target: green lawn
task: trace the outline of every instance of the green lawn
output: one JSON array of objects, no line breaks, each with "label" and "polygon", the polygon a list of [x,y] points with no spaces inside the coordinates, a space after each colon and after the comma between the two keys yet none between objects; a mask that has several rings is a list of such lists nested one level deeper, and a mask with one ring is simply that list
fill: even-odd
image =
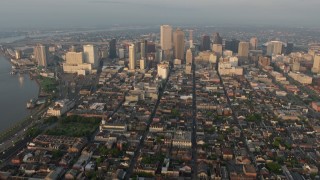
[{"label": "green lawn", "polygon": [[87,118],[76,116],[68,116],[70,117],[66,117],[59,120],[57,126],[47,131],[46,132],[47,135],[60,135],[74,137],[88,137],[92,135],[95,132],[99,125],[100,121],[100,119],[94,118]]}]

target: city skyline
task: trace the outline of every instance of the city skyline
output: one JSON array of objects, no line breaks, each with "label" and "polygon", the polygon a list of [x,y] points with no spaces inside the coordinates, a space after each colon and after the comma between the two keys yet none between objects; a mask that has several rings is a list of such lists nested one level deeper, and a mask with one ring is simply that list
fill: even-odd
[{"label": "city skyline", "polygon": [[174,2],[167,0],[160,1],[150,0],[135,0],[134,2],[127,0],[114,1],[110,0],[70,0],[66,2],[61,0],[51,1],[30,0],[26,1],[19,0],[9,1],[6,0],[1,2],[0,13],[0,22],[3,28],[20,28],[79,27],[89,27],[117,25],[136,25],[173,24],[199,24],[242,25],[265,25],[292,26],[299,27],[303,26],[310,27],[317,27],[317,17],[320,15],[318,9],[320,2],[315,0],[306,1],[296,0],[266,1],[240,0],[232,0],[222,1],[218,0],[210,1],[206,0],[190,1],[187,3],[181,0],[175,0]]}]

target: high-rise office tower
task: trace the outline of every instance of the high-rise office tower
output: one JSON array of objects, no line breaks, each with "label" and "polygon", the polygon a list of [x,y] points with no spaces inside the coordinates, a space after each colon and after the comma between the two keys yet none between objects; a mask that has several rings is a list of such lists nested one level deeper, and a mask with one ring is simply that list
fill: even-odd
[{"label": "high-rise office tower", "polygon": [[213,36],[213,44],[222,44],[222,39],[219,34],[220,33],[214,33]]},{"label": "high-rise office tower", "polygon": [[293,52],[294,44],[293,43],[289,43],[288,41],[286,48],[286,53],[287,55],[292,53]]},{"label": "high-rise office tower", "polygon": [[282,42],[278,41],[271,41],[267,43],[267,55],[269,56],[276,55],[280,55],[282,54],[283,44]]},{"label": "high-rise office tower", "polygon": [[212,51],[219,57],[221,57],[222,56],[223,48],[222,44],[213,44],[212,47]]},{"label": "high-rise office tower", "polygon": [[239,45],[238,52],[238,56],[244,58],[248,57],[249,53],[249,46],[250,46],[248,42],[240,42]]},{"label": "high-rise office tower", "polygon": [[92,64],[93,68],[97,68],[99,65],[98,51],[95,45],[85,45],[83,46],[84,58],[84,62],[87,63]]},{"label": "high-rise office tower", "polygon": [[318,54],[314,56],[314,61],[312,69],[313,74],[314,73],[320,73],[320,54]]},{"label": "high-rise office tower", "polygon": [[155,53],[156,52],[156,48],[155,43],[151,42],[147,42],[147,53]]},{"label": "high-rise office tower", "polygon": [[140,59],[140,70],[142,70],[146,69],[146,62],[145,58],[141,58],[143,59]]},{"label": "high-rise office tower", "polygon": [[129,70],[134,70],[135,68],[136,59],[135,55],[136,57],[135,50],[136,52],[135,48],[135,45],[133,44],[132,43],[129,47]]},{"label": "high-rise office tower", "polygon": [[34,55],[36,62],[37,60],[38,66],[47,67],[47,51],[46,46],[39,44],[38,45],[34,47]]},{"label": "high-rise office tower", "polygon": [[67,52],[66,55],[66,63],[71,65],[75,65],[82,64],[83,62],[83,56],[84,58],[83,52]]},{"label": "high-rise office tower", "polygon": [[190,50],[189,48],[186,52],[186,64],[192,64],[193,60],[193,56],[191,48]]},{"label": "high-rise office tower", "polygon": [[125,56],[125,49],[121,48],[120,47],[118,51],[119,57],[119,59],[123,59]]},{"label": "high-rise office tower", "polygon": [[17,49],[16,51],[15,49],[15,56],[17,60],[20,59],[21,59],[21,54],[22,56],[21,50]]},{"label": "high-rise office tower", "polygon": [[183,60],[184,58],[185,42],[185,36],[184,32],[180,29],[178,28],[174,33],[173,37],[174,45],[174,55],[176,59],[178,59]]},{"label": "high-rise office tower", "polygon": [[211,49],[211,43],[210,36],[206,35],[203,35],[201,39],[201,48],[200,46],[201,51],[206,51]]},{"label": "high-rise office tower", "polygon": [[160,28],[160,39],[161,49],[164,50],[171,50],[172,48],[172,27],[168,25],[162,25]]},{"label": "high-rise office tower", "polygon": [[230,50],[234,53],[238,53],[238,48],[240,41],[235,39],[230,40],[232,41],[226,41],[225,44],[225,48],[226,50]]},{"label": "high-rise office tower", "polygon": [[112,39],[109,43],[109,58],[113,59],[116,58],[117,58],[116,42],[116,39]]},{"label": "high-rise office tower", "polygon": [[258,45],[258,41],[257,37],[252,37],[250,40],[250,50],[256,50]]},{"label": "high-rise office tower", "polygon": [[193,46],[193,30],[189,30],[189,47],[192,48]]},{"label": "high-rise office tower", "polygon": [[143,39],[142,38],[140,45],[140,51],[141,59],[146,58],[147,48],[147,41]]},{"label": "high-rise office tower", "polygon": [[275,41],[274,43],[273,41],[273,47],[274,45],[273,50],[273,54],[277,55],[281,55],[282,53],[283,43],[279,41]]}]

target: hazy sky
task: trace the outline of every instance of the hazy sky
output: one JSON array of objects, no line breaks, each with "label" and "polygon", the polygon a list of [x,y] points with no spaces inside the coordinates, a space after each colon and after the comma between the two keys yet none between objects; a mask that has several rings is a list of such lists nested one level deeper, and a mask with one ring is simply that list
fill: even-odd
[{"label": "hazy sky", "polygon": [[79,27],[102,26],[118,24],[122,25],[131,24],[138,24],[142,25],[147,24],[153,25],[158,24],[204,24],[213,25],[218,24],[237,25],[241,24],[248,25],[266,25],[299,26],[320,26],[320,13],[319,9],[320,5],[320,0],[0,0],[0,28],[13,27]]}]

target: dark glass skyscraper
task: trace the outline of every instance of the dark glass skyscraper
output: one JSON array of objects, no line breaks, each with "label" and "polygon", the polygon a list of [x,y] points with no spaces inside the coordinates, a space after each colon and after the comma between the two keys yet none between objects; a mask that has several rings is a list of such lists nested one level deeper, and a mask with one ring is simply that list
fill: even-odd
[{"label": "dark glass skyscraper", "polygon": [[109,43],[109,58],[113,59],[116,58],[117,58],[116,43],[116,39],[112,39]]},{"label": "dark glass skyscraper", "polygon": [[286,49],[286,53],[287,55],[293,52],[294,44],[292,43],[287,43]]},{"label": "dark glass skyscraper", "polygon": [[235,39],[230,40],[232,41],[229,40],[225,41],[225,48],[226,50],[230,50],[234,52],[232,53],[238,53],[238,49],[240,41]]},{"label": "dark glass skyscraper", "polygon": [[210,36],[206,35],[203,35],[201,39],[201,45],[200,50],[202,51],[206,51],[211,49],[211,43]]},{"label": "dark glass skyscraper", "polygon": [[214,40],[213,38],[213,44],[222,44],[222,37],[220,37],[219,33],[214,33],[213,36]]}]

